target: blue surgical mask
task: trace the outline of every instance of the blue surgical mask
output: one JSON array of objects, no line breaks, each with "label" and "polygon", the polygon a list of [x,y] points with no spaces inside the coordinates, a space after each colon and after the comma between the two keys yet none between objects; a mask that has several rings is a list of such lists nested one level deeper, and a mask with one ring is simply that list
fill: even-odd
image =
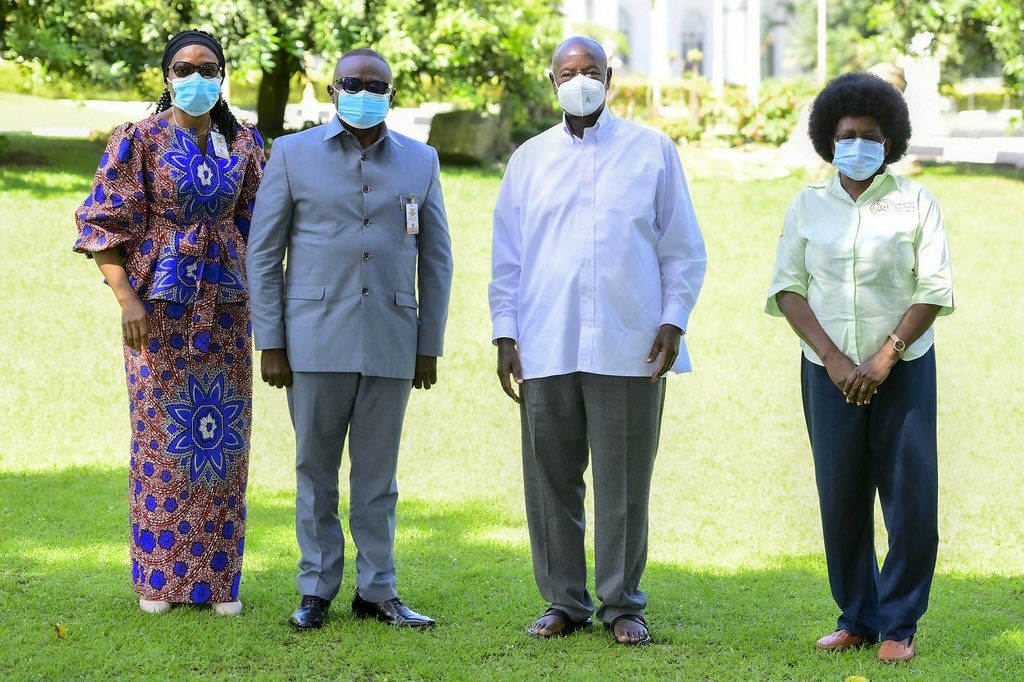
[{"label": "blue surgical mask", "polygon": [[338,93],[337,108],[339,117],[345,123],[357,129],[367,129],[372,128],[385,120],[388,112],[390,101],[389,95],[379,95],[362,90],[354,95],[341,90]]},{"label": "blue surgical mask", "polygon": [[196,72],[186,78],[172,78],[169,82],[173,88],[172,103],[180,109],[191,116],[198,117],[210,111],[221,97],[221,82],[219,78],[205,78]]},{"label": "blue surgical mask", "polygon": [[833,162],[834,166],[851,180],[862,181],[873,176],[883,164],[885,157],[885,144],[860,138],[837,140]]}]

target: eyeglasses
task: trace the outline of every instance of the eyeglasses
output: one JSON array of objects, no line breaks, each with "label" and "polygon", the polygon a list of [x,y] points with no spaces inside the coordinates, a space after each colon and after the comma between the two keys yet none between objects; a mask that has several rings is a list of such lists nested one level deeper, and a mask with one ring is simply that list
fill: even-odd
[{"label": "eyeglasses", "polygon": [[851,141],[857,139],[862,139],[882,144],[886,139],[884,135],[878,134],[869,134],[859,135],[849,132],[834,136],[834,142],[847,141]]},{"label": "eyeglasses", "polygon": [[380,95],[386,95],[393,91],[392,85],[382,81],[369,81],[365,82],[357,78],[346,77],[338,80],[333,83],[334,87],[343,89],[347,94],[356,94],[365,89],[367,91],[373,94]]},{"label": "eyeglasses", "polygon": [[196,65],[189,62],[180,61],[174,63],[171,68],[175,76],[179,78],[185,78],[190,76],[197,71],[199,72],[202,77],[210,79],[219,76],[221,72],[219,64],[214,62],[209,62]]}]

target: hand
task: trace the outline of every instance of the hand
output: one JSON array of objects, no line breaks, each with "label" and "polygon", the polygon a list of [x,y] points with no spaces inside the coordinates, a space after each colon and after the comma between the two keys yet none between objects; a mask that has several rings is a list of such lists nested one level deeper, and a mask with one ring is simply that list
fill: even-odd
[{"label": "hand", "polygon": [[416,358],[414,379],[413,380],[413,387],[417,389],[424,389],[429,390],[431,386],[437,383],[437,360],[436,356],[417,355]]},{"label": "hand", "polygon": [[522,369],[518,352],[514,340],[509,338],[500,338],[497,342],[497,353],[498,357],[497,372],[503,391],[515,402],[520,404],[521,398],[512,386],[512,380],[521,385],[523,381],[522,376]]},{"label": "hand", "polygon": [[856,369],[856,365],[846,356],[837,350],[832,355],[822,358],[826,369],[832,382],[842,393],[846,394],[844,387],[848,378]]},{"label": "hand", "polygon": [[652,364],[660,354],[661,360],[656,370],[652,375],[651,382],[655,383],[671,369],[678,357],[681,341],[681,337],[685,332],[675,325],[669,324],[663,324],[659,329],[646,362]]},{"label": "hand", "polygon": [[276,388],[291,387],[293,376],[285,349],[268,349],[261,352],[261,373],[263,381]]},{"label": "hand", "polygon": [[872,397],[878,392],[878,388],[887,378],[893,366],[899,359],[898,353],[887,345],[862,364],[858,366],[848,375],[842,388],[848,403],[854,403],[859,406],[870,404]]},{"label": "hand", "polygon": [[133,292],[131,296],[122,304],[122,332],[124,343],[137,352],[149,345],[151,327],[148,314],[143,304]]}]

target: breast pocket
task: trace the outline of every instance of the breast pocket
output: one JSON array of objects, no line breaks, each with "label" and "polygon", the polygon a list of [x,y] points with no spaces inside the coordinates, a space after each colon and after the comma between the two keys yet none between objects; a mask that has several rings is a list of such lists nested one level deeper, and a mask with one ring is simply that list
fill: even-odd
[{"label": "breast pocket", "polygon": [[617,213],[634,216],[652,216],[655,212],[655,185],[654,174],[647,169],[628,173],[618,172],[609,172],[604,175],[603,181],[599,186],[600,195],[598,199],[598,204],[606,209]]}]

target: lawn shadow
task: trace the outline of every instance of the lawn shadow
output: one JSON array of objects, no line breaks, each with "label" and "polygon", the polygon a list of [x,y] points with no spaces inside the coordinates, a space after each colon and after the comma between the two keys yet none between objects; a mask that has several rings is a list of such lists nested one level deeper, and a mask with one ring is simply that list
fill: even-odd
[{"label": "lawn shadow", "polygon": [[[225,675],[259,678],[524,679],[528,677],[678,679],[842,679],[855,673],[874,679],[1012,679],[1024,664],[1024,581],[1018,576],[941,575],[936,578],[931,609],[921,624],[921,656],[910,668],[881,669],[871,649],[838,656],[815,653],[812,641],[832,629],[836,616],[820,555],[780,557],[769,565],[737,570],[704,565],[650,564],[643,584],[651,599],[648,617],[657,643],[645,650],[619,648],[601,626],[563,640],[540,642],[525,637],[524,628],[546,608],[535,588],[524,522],[490,501],[477,499],[438,505],[407,498],[400,501],[397,555],[400,592],[412,607],[438,618],[439,626],[431,632],[398,631],[379,624],[358,622],[347,611],[353,588],[354,549],[348,544],[345,580],[326,627],[318,633],[294,633],[285,622],[298,600],[292,495],[251,491],[242,617],[227,620],[200,609],[178,608],[167,616],[147,616],[136,609],[128,559],[127,476],[123,469],[78,468],[0,475],[0,612],[20,615],[0,622],[0,634],[6,645],[0,660],[0,677],[221,677]],[[70,634],[61,640],[54,629],[59,622]]]},{"label": "lawn shadow", "polygon": [[45,198],[62,193],[81,193],[84,199],[89,190],[104,147],[104,142],[84,139],[43,138],[24,134],[4,134],[8,141],[0,158],[0,188],[4,191],[27,191],[35,198]]}]

